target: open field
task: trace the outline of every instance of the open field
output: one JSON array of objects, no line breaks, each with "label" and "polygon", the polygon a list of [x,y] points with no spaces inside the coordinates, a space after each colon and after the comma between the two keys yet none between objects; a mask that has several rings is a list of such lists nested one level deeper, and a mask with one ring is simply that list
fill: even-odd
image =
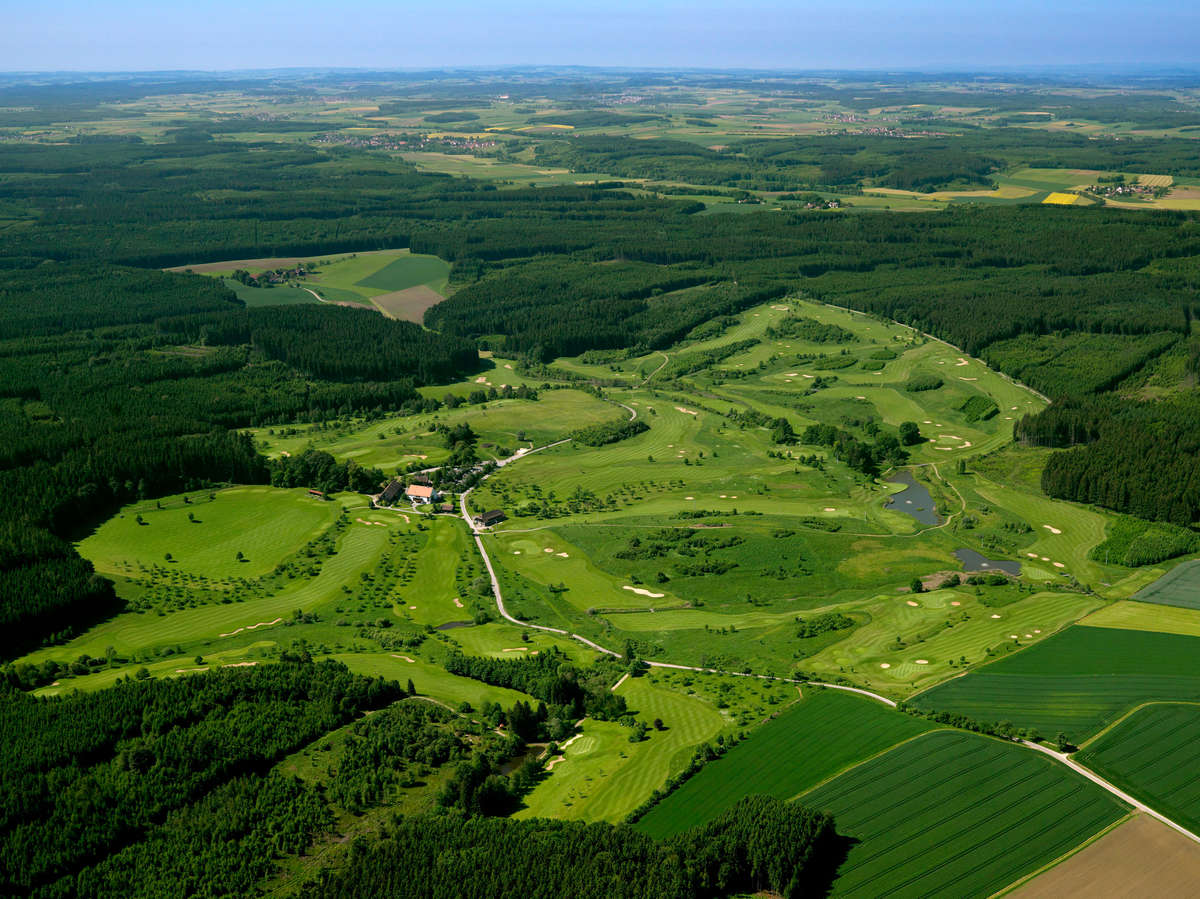
[{"label": "open field", "polygon": [[1116,899],[1139,899],[1146,896],[1167,897],[1185,897],[1193,894],[1196,882],[1200,882],[1200,845],[1147,815],[1135,814],[1130,819],[1068,858],[1008,894],[1016,899],[1060,899],[1065,896],[1104,896]]},{"label": "open field", "polygon": [[635,827],[656,838],[663,839],[714,818],[746,796],[763,793],[787,800],[845,769],[934,727],[927,722],[892,710],[873,700],[839,691],[805,687],[805,697],[732,748],[721,758],[708,764],[640,819]]},{"label": "open field", "polygon": [[1133,598],[1142,602],[1193,609],[1200,609],[1200,560],[1193,560],[1176,566],[1159,579],[1135,593]]},{"label": "open field", "polygon": [[1090,742],[1075,756],[1077,760],[1154,809],[1194,832],[1200,829],[1200,781],[1196,778],[1200,767],[1200,704],[1157,703],[1142,707]]},{"label": "open field", "polygon": [[1103,607],[1081,620],[1080,624],[1098,627],[1117,628],[1165,633],[1196,637],[1200,637],[1200,610],[1190,608],[1162,606],[1139,602],[1121,601]]},{"label": "open field", "polygon": [[1124,816],[1127,810],[1105,791],[1036,752],[977,735],[945,731],[919,737],[867,762],[797,799],[802,805],[834,813],[839,833],[859,839],[839,873],[832,892],[838,896],[985,896],[1052,861]]},{"label": "open field", "polygon": [[962,713],[978,720],[990,722],[1010,721],[1019,727],[1034,728],[1044,737],[1052,739],[1060,731],[1078,744],[1135,706],[1145,702],[1176,700],[1200,701],[1200,672],[1194,664],[1200,649],[1199,637],[1110,628],[1075,626],[1035,646],[919,694],[911,702],[918,708]]}]

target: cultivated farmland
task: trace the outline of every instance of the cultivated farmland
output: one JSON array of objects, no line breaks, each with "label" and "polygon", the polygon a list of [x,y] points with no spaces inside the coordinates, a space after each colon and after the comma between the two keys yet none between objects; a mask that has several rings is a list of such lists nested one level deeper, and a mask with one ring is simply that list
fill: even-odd
[{"label": "cultivated farmland", "polygon": [[1200,674],[1195,661],[1200,655],[1200,638],[1135,630],[1076,626],[1028,649],[919,694],[911,703],[921,709],[962,713],[983,722],[1010,722],[1018,726],[1035,729],[1049,739],[1061,732],[1078,744],[1139,703],[1157,700],[1200,700]]},{"label": "cultivated farmland", "polygon": [[1196,609],[1200,609],[1200,560],[1193,560],[1179,565],[1148,586],[1137,592],[1133,598],[1143,602]]},{"label": "cultivated farmland", "polygon": [[924,735],[863,764],[796,800],[807,807],[830,811],[836,818],[839,833],[860,840],[851,850],[834,886],[834,895],[911,897],[937,895],[986,896],[1063,854],[1125,815],[1126,809],[1108,793],[1038,753],[989,738],[949,731]]},{"label": "cultivated farmland", "polygon": [[1078,760],[1153,808],[1194,831],[1200,830],[1200,736],[1200,704],[1156,704],[1141,708],[1087,745],[1077,756]]},{"label": "cultivated farmland", "polygon": [[746,796],[761,792],[787,800],[851,765],[931,729],[930,723],[890,710],[876,701],[836,691],[806,688],[808,696],[753,733],[751,737],[730,749],[721,759],[711,762],[646,814],[637,824],[639,830],[662,839],[714,818]]}]

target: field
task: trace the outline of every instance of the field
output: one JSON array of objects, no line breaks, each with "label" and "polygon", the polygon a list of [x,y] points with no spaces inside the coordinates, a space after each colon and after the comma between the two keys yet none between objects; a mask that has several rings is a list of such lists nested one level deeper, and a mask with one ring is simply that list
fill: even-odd
[{"label": "field", "polygon": [[1180,564],[1159,579],[1135,593],[1133,598],[1142,602],[1195,609],[1200,609],[1200,560],[1194,560]]},{"label": "field", "polygon": [[1065,896],[1117,896],[1133,898],[1144,896],[1188,896],[1200,880],[1200,845],[1147,815],[1137,814],[1070,857],[1008,894],[1017,899],[1060,899]]},{"label": "field", "polygon": [[665,838],[714,818],[746,796],[761,793],[788,800],[845,769],[931,729],[926,721],[896,712],[875,701],[839,691],[805,687],[804,697],[728,751],[721,759],[709,763],[639,820],[636,828],[656,838]]},{"label": "field", "polygon": [[1077,194],[1058,192],[1049,193],[1042,202],[1046,204],[1061,205],[1073,205],[1077,202],[1079,198]]},{"label": "field", "polygon": [[1200,782],[1196,777],[1200,764],[1200,705],[1159,703],[1142,707],[1087,744],[1076,756],[1078,760],[1130,794],[1194,832],[1200,829]]},{"label": "field", "polygon": [[935,732],[904,744],[799,797],[800,804],[834,813],[839,833],[857,839],[833,886],[834,896],[987,896],[1060,856],[1123,817],[1127,810],[1107,793],[1049,759],[1031,751],[988,738],[955,732]]},{"label": "field", "polygon": [[917,695],[911,703],[918,708],[961,713],[984,722],[1010,721],[1017,726],[1036,729],[1043,737],[1052,738],[1061,731],[1078,744],[1142,702],[1200,699],[1200,672],[1194,663],[1200,650],[1200,637],[1110,628],[1075,626],[1033,647]]},{"label": "field", "polygon": [[1122,601],[1105,606],[1078,622],[1088,626],[1150,631],[1196,637],[1200,637],[1200,610],[1188,608],[1163,606],[1127,601]]}]

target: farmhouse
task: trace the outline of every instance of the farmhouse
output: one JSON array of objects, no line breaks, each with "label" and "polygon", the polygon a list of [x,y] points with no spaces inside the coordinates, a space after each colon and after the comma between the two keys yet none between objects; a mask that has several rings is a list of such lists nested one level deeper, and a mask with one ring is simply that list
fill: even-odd
[{"label": "farmhouse", "polygon": [[506,519],[505,514],[500,510],[491,510],[474,516],[474,522],[477,527],[490,527]]},{"label": "farmhouse", "polygon": [[389,482],[380,495],[378,502],[381,505],[392,505],[404,490],[404,486],[401,482],[393,480]]},{"label": "farmhouse", "polygon": [[406,496],[412,501],[417,504],[428,504],[438,500],[438,494],[435,488],[426,485],[412,484],[407,487],[405,492]]}]

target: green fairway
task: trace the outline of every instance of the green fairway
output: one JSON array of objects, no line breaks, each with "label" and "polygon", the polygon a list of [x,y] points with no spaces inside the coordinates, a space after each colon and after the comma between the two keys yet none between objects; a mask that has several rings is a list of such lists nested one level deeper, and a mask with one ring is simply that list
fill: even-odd
[{"label": "green fairway", "polygon": [[1200,671],[1195,664],[1200,655],[1200,637],[1101,627],[1075,626],[1033,647],[917,695],[911,702],[917,708],[961,713],[984,722],[1008,721],[1020,727],[1033,727],[1044,737],[1053,739],[1060,731],[1078,744],[1139,703],[1158,700],[1200,700]]},{"label": "green fairway", "polygon": [[250,486],[219,490],[210,502],[208,493],[183,495],[129,505],[79,544],[80,553],[91,560],[100,573],[123,576],[152,565],[166,566],[211,579],[261,576],[274,568],[284,558],[299,550],[305,543],[322,533],[338,517],[340,505],[311,497],[304,489],[284,490],[270,487]]},{"label": "green fairway", "polygon": [[839,833],[857,839],[833,886],[833,896],[988,896],[1074,848],[1126,814],[1127,809],[1105,791],[1037,752],[976,735],[942,730],[912,740],[799,797],[800,804],[833,813]]},{"label": "green fairway", "polygon": [[1195,830],[1200,829],[1200,748],[1200,706],[1180,704],[1154,704],[1139,709],[1108,731],[1102,734],[1077,754],[1076,759],[1137,798],[1186,827]]},{"label": "green fairway", "polygon": [[1192,560],[1179,565],[1148,586],[1135,593],[1133,598],[1142,602],[1195,609],[1200,609],[1200,560]]},{"label": "green fairway", "polygon": [[642,817],[636,827],[659,840],[714,818],[748,795],[763,793],[788,800],[844,769],[930,729],[933,725],[890,709],[873,700],[833,690],[805,689],[807,696],[728,751],[724,757],[710,763]]},{"label": "green fairway", "polygon": [[478,710],[485,702],[498,703],[508,707],[519,701],[536,702],[532,697],[514,690],[489,685],[476,680],[451,674],[438,665],[406,653],[359,652],[335,654],[331,657],[343,663],[354,672],[397,681],[403,685],[412,680],[419,696],[431,698],[456,708],[465,701]]}]

